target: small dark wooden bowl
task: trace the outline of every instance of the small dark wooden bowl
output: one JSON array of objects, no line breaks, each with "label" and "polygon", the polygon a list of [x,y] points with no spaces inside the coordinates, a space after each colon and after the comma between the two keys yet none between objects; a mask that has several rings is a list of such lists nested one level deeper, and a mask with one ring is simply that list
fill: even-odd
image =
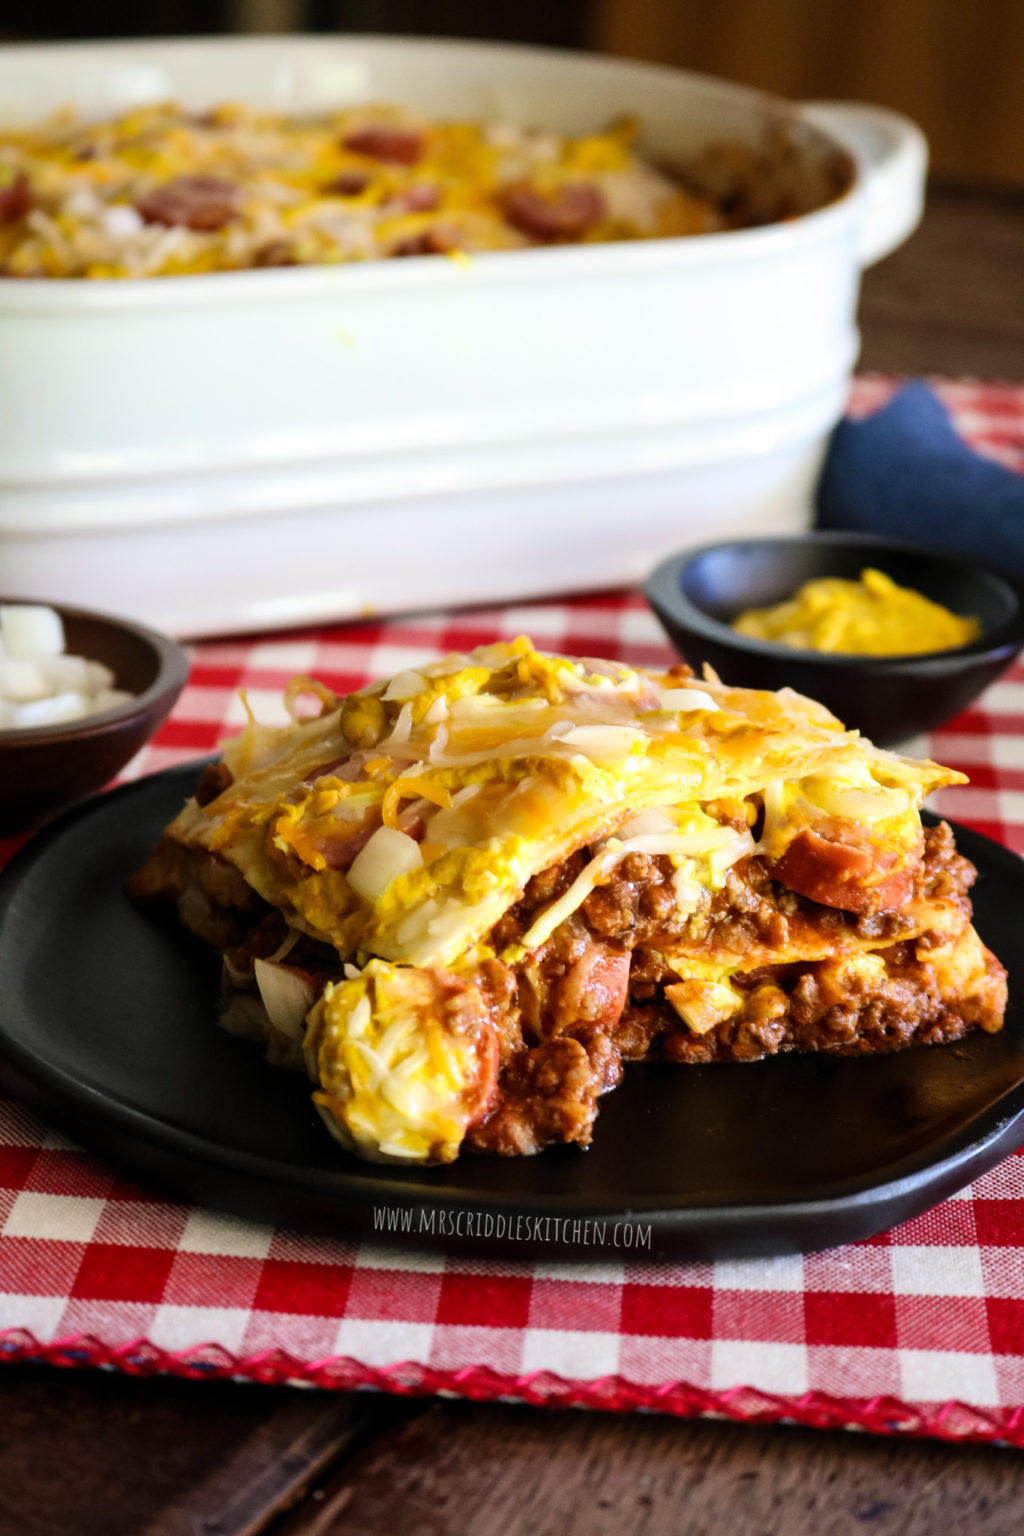
[{"label": "small dark wooden bowl", "polygon": [[[132,700],[113,709],[76,721],[24,729],[0,730],[0,835],[29,831],[65,808],[93,794],[107,784],[161,725],[185,685],[190,667],[186,652],[169,638],[131,622],[99,613],[53,604],[63,619],[67,652],[105,663],[115,674],[115,686],[133,693]],[[0,598],[0,603],[22,600]]]},{"label": "small dark wooden bowl", "polygon": [[[697,670],[708,661],[727,684],[767,689],[789,686],[825,704],[839,719],[884,746],[936,728],[957,714],[1008,666],[1024,645],[1024,591],[988,567],[959,556],[868,535],[817,532],[795,537],[742,539],[689,550],[660,564],[646,583],[645,594],[680,653]],[[978,617],[983,631],[977,640],[958,648],[920,654],[880,657],[815,653],[743,637],[728,626],[745,609],[770,605],[791,597],[804,582],[828,575],[856,579],[866,566],[878,567],[901,585],[913,587],[958,613]]]}]

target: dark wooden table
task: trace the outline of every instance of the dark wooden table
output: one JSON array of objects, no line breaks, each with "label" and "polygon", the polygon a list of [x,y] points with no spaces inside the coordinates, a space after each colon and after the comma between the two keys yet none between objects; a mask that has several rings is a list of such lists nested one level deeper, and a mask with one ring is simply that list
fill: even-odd
[{"label": "dark wooden table", "polygon": [[[0,1536],[250,1536],[272,1530],[276,1536],[459,1536],[519,1536],[669,1536],[726,1531],[732,1536],[811,1536],[870,1531],[875,1536],[927,1536],[942,1531],[988,1536],[1024,1529],[1024,1457],[1013,1451],[793,1429],[383,1397],[244,1385],[129,1378],[107,1373],[12,1365],[0,1370]],[[1024,378],[1024,194],[935,186],[923,228],[902,250],[867,275],[862,306],[863,368],[912,373],[940,372],[1019,380]]]}]

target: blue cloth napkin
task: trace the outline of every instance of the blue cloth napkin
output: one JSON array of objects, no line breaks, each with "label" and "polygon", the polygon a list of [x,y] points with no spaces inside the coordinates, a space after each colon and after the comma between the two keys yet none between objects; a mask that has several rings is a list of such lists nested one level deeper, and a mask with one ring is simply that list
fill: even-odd
[{"label": "blue cloth napkin", "polygon": [[957,435],[945,406],[925,383],[913,382],[901,388],[881,410],[860,421],[843,421],[835,431],[817,492],[817,525],[824,529],[869,532],[964,554],[1016,576],[1024,576],[1024,476],[978,455]]}]

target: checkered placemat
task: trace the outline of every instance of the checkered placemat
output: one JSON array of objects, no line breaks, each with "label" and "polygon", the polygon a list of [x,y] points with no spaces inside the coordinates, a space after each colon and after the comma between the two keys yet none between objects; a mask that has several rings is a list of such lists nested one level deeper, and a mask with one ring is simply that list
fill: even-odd
[{"label": "checkered placemat", "polygon": [[[1024,1155],[1019,1153],[931,1212],[871,1241],[824,1253],[759,1261],[657,1266],[622,1257],[598,1267],[478,1262],[304,1236],[166,1202],[53,1134],[14,1104],[0,1101],[0,1358],[114,1365],[121,1369],[421,1392],[698,1413],[1007,1441],[1024,1446]],[[283,684],[294,671],[312,672],[340,691],[448,650],[529,632],[543,646],[660,665],[672,659],[659,627],[639,596],[617,594],[197,646],[191,680],[171,719],[128,771],[134,777],[207,752],[243,718],[236,690],[243,685],[258,716],[276,718]],[[945,793],[944,810],[1024,853],[1024,667],[1017,667],[944,731],[916,745],[971,774],[971,788]],[[949,381],[940,386],[964,430],[1008,463],[1024,469],[1024,389]],[[891,380],[859,380],[852,408],[869,409],[891,388]]]}]

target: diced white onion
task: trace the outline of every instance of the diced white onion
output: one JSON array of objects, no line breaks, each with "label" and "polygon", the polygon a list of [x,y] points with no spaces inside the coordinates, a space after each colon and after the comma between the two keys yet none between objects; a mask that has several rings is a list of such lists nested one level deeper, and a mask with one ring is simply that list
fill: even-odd
[{"label": "diced white onion", "polygon": [[560,738],[575,751],[597,758],[626,755],[635,744],[644,741],[644,733],[630,726],[606,725],[571,726]]},{"label": "diced white onion", "polygon": [[95,192],[90,187],[82,186],[74,189],[63,201],[61,207],[62,213],[78,218],[87,219],[95,215],[101,206]]},{"label": "diced white onion", "polygon": [[396,878],[422,865],[422,852],[414,839],[405,833],[389,827],[380,827],[374,833],[354,861],[348,872],[348,882],[359,895],[372,902],[377,901]]},{"label": "diced white onion", "polygon": [[115,687],[115,674],[101,662],[79,656],[63,654],[64,633],[62,620],[56,610],[37,604],[11,604],[0,606],[0,730],[46,728],[118,708],[131,701],[132,695]]},{"label": "diced white onion", "polygon": [[440,810],[430,819],[428,837],[430,842],[442,844],[449,849],[466,846],[476,841],[480,834],[480,820],[471,813],[466,813],[454,805]]},{"label": "diced white onion", "polygon": [[427,931],[436,942],[439,948],[444,947],[448,940],[459,936],[465,927],[467,908],[461,901],[448,901],[440,903],[438,913],[427,923]]},{"label": "diced white onion", "polygon": [[60,654],[64,647],[63,625],[59,614],[52,608],[35,604],[18,604],[0,606],[0,632],[6,657],[37,657]]},{"label": "diced white onion", "polygon": [[410,704],[404,703],[400,710],[390,735],[379,743],[380,750],[387,751],[392,747],[404,745],[409,741],[412,727],[412,712]]},{"label": "diced white onion", "polygon": [[657,689],[663,709],[674,711],[704,710],[720,712],[720,705],[705,691],[694,688]]},{"label": "diced white onion", "polygon": [[257,959],[254,963],[255,979],[269,1019],[273,1027],[293,1040],[301,1038],[303,1022],[314,1000],[314,989],[308,978],[289,968],[267,960]]},{"label": "diced white onion", "polygon": [[665,997],[679,1016],[695,1034],[704,1035],[740,1010],[743,999],[727,985],[693,979],[667,985],[664,990]]},{"label": "diced white onion", "polygon": [[812,803],[837,819],[871,822],[899,815],[910,809],[910,798],[904,790],[875,787],[868,789],[844,786],[828,780],[815,780],[806,785]]},{"label": "diced white onion", "polygon": [[395,930],[395,941],[401,947],[406,947],[427,933],[430,923],[441,911],[440,903],[436,899],[431,897],[412,909]]},{"label": "diced white onion", "polygon": [[78,692],[67,692],[53,696],[36,699],[16,707],[16,724],[20,729],[57,724],[81,718],[89,712],[89,701]]},{"label": "diced white onion", "polygon": [[656,806],[648,809],[618,828],[617,835],[621,840],[657,832],[678,830],[676,823],[664,808]]},{"label": "diced white onion", "polygon": [[0,661],[0,695],[10,702],[19,703],[45,698],[50,691],[40,663],[27,657],[5,655]]},{"label": "diced white onion", "polygon": [[94,691],[91,684],[90,663],[85,657],[73,655],[61,654],[51,656],[39,661],[40,669],[48,684],[50,692],[59,692],[71,690],[82,692]]},{"label": "diced white onion", "polygon": [[96,692],[114,687],[115,682],[114,672],[102,663],[92,660],[86,660],[86,692]]},{"label": "diced white onion", "polygon": [[105,234],[112,240],[128,239],[137,234],[145,227],[145,222],[134,207],[126,204],[112,204],[102,209],[99,216]]},{"label": "diced white onion", "polygon": [[404,702],[425,692],[428,685],[421,674],[412,670],[405,670],[397,673],[391,680],[382,696],[384,701],[397,701]]}]

